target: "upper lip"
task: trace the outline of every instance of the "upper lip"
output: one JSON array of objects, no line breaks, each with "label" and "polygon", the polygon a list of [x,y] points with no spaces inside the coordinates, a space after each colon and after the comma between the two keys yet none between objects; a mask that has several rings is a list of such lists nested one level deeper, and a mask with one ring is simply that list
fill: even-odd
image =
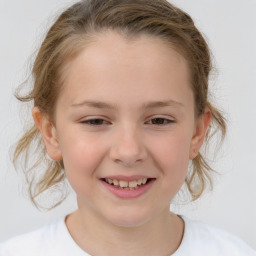
[{"label": "upper lip", "polygon": [[132,181],[141,179],[145,178],[150,179],[152,179],[152,177],[150,177],[143,175],[138,175],[128,176],[120,175],[116,175],[114,176],[107,176],[102,179],[106,179],[117,180],[128,181]]}]

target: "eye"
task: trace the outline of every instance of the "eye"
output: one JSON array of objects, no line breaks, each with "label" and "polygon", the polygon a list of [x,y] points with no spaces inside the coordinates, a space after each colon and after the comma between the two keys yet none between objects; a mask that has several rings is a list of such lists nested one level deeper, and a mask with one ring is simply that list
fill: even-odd
[{"label": "eye", "polygon": [[174,120],[171,120],[166,118],[156,117],[158,118],[154,118],[148,121],[149,122],[154,125],[161,125],[159,126],[167,125],[171,123],[174,123]]},{"label": "eye", "polygon": [[103,119],[97,118],[94,119],[86,120],[81,121],[82,124],[85,124],[93,126],[99,126],[104,125],[109,123]]}]

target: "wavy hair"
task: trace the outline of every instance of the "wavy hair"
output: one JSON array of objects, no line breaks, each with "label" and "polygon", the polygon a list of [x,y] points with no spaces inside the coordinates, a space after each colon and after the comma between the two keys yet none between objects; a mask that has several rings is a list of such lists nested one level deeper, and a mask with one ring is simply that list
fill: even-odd
[{"label": "wavy hair", "polygon": [[[42,43],[37,55],[32,69],[33,87],[29,93],[22,95],[17,90],[16,97],[22,102],[32,101],[38,107],[43,114],[47,114],[54,121],[54,113],[58,95],[64,80],[62,74],[65,63],[78,54],[86,45],[92,36],[106,30],[114,30],[127,36],[134,37],[144,34],[153,36],[163,39],[183,55],[189,63],[191,78],[191,86],[194,94],[195,104],[195,112],[198,117],[202,114],[207,106],[211,110],[212,119],[204,143],[208,146],[210,138],[219,130],[223,139],[226,132],[225,118],[222,113],[210,102],[208,89],[209,77],[212,67],[211,55],[206,41],[195,25],[191,17],[186,13],[165,0],[83,0],[73,5],[62,13],[51,27]],[[29,186],[29,193],[34,205],[38,206],[37,197],[47,190],[55,190],[63,181],[65,177],[63,162],[55,162],[47,157],[47,153],[38,128],[33,124],[24,134],[18,142],[14,154],[14,164],[21,158],[25,166],[25,172]],[[212,185],[211,174],[213,170],[203,154],[199,153],[193,160],[185,182],[193,200],[199,198],[208,184]],[[60,199],[53,203],[53,207],[62,202],[65,197],[64,193]]]}]

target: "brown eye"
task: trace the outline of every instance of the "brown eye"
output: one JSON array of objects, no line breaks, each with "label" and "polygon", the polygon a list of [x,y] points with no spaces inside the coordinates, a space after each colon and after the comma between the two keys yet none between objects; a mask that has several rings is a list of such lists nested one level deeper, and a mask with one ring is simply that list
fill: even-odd
[{"label": "brown eye", "polygon": [[94,126],[98,126],[103,125],[108,123],[104,120],[102,119],[93,119],[89,120],[85,120],[80,123],[91,125]]},{"label": "brown eye", "polygon": [[151,124],[156,125],[166,125],[175,121],[164,118],[155,118],[150,120]]}]

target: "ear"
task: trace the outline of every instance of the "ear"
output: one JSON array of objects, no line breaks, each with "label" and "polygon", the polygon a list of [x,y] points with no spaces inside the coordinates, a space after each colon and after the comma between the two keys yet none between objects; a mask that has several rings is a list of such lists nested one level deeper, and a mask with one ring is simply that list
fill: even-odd
[{"label": "ear", "polygon": [[189,157],[190,159],[194,159],[198,154],[199,150],[202,145],[208,128],[210,123],[211,117],[211,112],[208,108],[207,107],[202,115],[198,117],[195,128],[190,147],[190,152]]},{"label": "ear", "polygon": [[59,143],[58,141],[56,128],[47,116],[42,114],[38,107],[34,107],[32,111],[33,119],[41,133],[47,150],[47,152],[50,158],[56,161],[58,161],[62,160],[62,156]]}]

